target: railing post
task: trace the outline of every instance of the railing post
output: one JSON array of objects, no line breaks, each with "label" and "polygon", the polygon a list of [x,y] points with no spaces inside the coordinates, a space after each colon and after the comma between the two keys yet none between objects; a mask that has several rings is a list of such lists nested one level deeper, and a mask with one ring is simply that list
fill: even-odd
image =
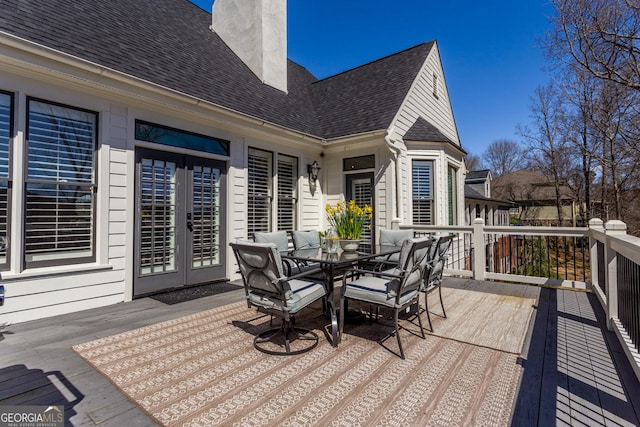
[{"label": "railing post", "polygon": [[610,236],[618,236],[626,234],[627,227],[624,222],[617,220],[612,220],[605,223],[605,233],[607,237],[605,248],[605,257],[607,268],[606,274],[607,298],[607,327],[610,331],[614,329],[613,319],[618,318],[618,306],[617,283],[617,253],[612,249]]},{"label": "railing post", "polygon": [[598,267],[598,240],[593,237],[591,230],[595,229],[599,229],[599,231],[604,231],[603,226],[603,220],[596,218],[590,220],[588,224],[590,231],[589,236],[590,252],[589,256],[590,265],[592,288],[594,284],[600,287],[604,284],[599,284]]},{"label": "railing post", "polygon": [[484,222],[483,218],[475,218],[473,225],[473,238],[472,236],[474,258],[473,261],[473,279],[481,281],[485,279],[486,259],[484,240]]},{"label": "railing post", "polygon": [[401,221],[400,219],[392,219],[391,224],[391,229],[394,230],[398,230],[400,229]]}]

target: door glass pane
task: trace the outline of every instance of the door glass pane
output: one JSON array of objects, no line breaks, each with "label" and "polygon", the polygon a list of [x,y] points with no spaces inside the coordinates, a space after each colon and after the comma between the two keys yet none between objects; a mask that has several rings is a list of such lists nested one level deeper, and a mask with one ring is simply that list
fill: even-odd
[{"label": "door glass pane", "polygon": [[[372,205],[372,189],[371,180],[368,178],[364,178],[360,179],[353,179],[351,186],[351,192],[353,199],[359,207],[363,207],[366,205]],[[371,220],[367,218],[361,237],[360,245],[359,249],[365,251],[369,251],[372,243],[371,232]]]},{"label": "door glass pane", "polygon": [[140,177],[140,222],[139,226],[140,234],[139,244],[140,262],[140,275],[172,271],[176,270],[176,163],[142,158],[140,166],[141,170]]},{"label": "door glass pane", "polygon": [[221,202],[220,198],[221,182],[221,172],[218,168],[194,166],[193,171],[193,181],[192,186],[193,190],[192,235],[193,242],[192,263],[193,268],[210,266],[220,264],[220,216]]}]

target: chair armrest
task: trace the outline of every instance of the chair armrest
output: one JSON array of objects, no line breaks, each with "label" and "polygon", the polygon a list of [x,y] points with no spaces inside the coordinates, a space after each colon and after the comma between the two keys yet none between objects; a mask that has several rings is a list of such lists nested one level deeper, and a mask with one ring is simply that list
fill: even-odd
[{"label": "chair armrest", "polygon": [[402,276],[394,274],[371,270],[367,270],[355,268],[351,268],[345,275],[350,273],[357,274],[368,274],[374,276],[381,277],[398,278],[398,279],[402,278]]},{"label": "chair armrest", "polygon": [[303,278],[307,276],[319,273],[323,273],[323,271],[320,267],[316,267],[318,268],[311,269],[304,272],[300,273],[290,276],[287,277],[286,280],[290,280],[299,279]]}]

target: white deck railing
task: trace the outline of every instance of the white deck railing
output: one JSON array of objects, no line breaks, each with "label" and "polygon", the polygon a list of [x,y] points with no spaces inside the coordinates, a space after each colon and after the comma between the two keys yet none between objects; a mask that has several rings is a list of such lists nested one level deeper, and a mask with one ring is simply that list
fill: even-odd
[{"label": "white deck railing", "polygon": [[600,302],[606,314],[608,328],[615,332],[638,378],[640,379],[640,239],[626,234],[626,225],[619,221],[610,221],[605,224],[599,219],[590,220],[588,228],[553,227],[485,226],[483,219],[477,218],[472,226],[446,226],[402,225],[394,224],[394,228],[415,230],[417,234],[453,234],[457,236],[451,248],[445,274],[482,280],[492,280],[592,290]]}]

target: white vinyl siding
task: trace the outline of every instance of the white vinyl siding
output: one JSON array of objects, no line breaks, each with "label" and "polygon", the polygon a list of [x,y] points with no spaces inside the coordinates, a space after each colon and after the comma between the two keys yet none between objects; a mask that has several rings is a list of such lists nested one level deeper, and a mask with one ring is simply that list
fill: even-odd
[{"label": "white vinyl siding", "polygon": [[24,238],[25,266],[57,265],[72,262],[87,262],[95,260],[94,228],[95,224],[95,158],[97,143],[97,113],[72,108],[33,99],[28,99],[27,138],[27,167],[25,183],[25,227]]},{"label": "white vinyl siding", "polygon": [[427,160],[413,160],[412,165],[412,193],[413,223],[420,225],[433,225],[433,220],[434,207],[433,198],[433,161]]}]

